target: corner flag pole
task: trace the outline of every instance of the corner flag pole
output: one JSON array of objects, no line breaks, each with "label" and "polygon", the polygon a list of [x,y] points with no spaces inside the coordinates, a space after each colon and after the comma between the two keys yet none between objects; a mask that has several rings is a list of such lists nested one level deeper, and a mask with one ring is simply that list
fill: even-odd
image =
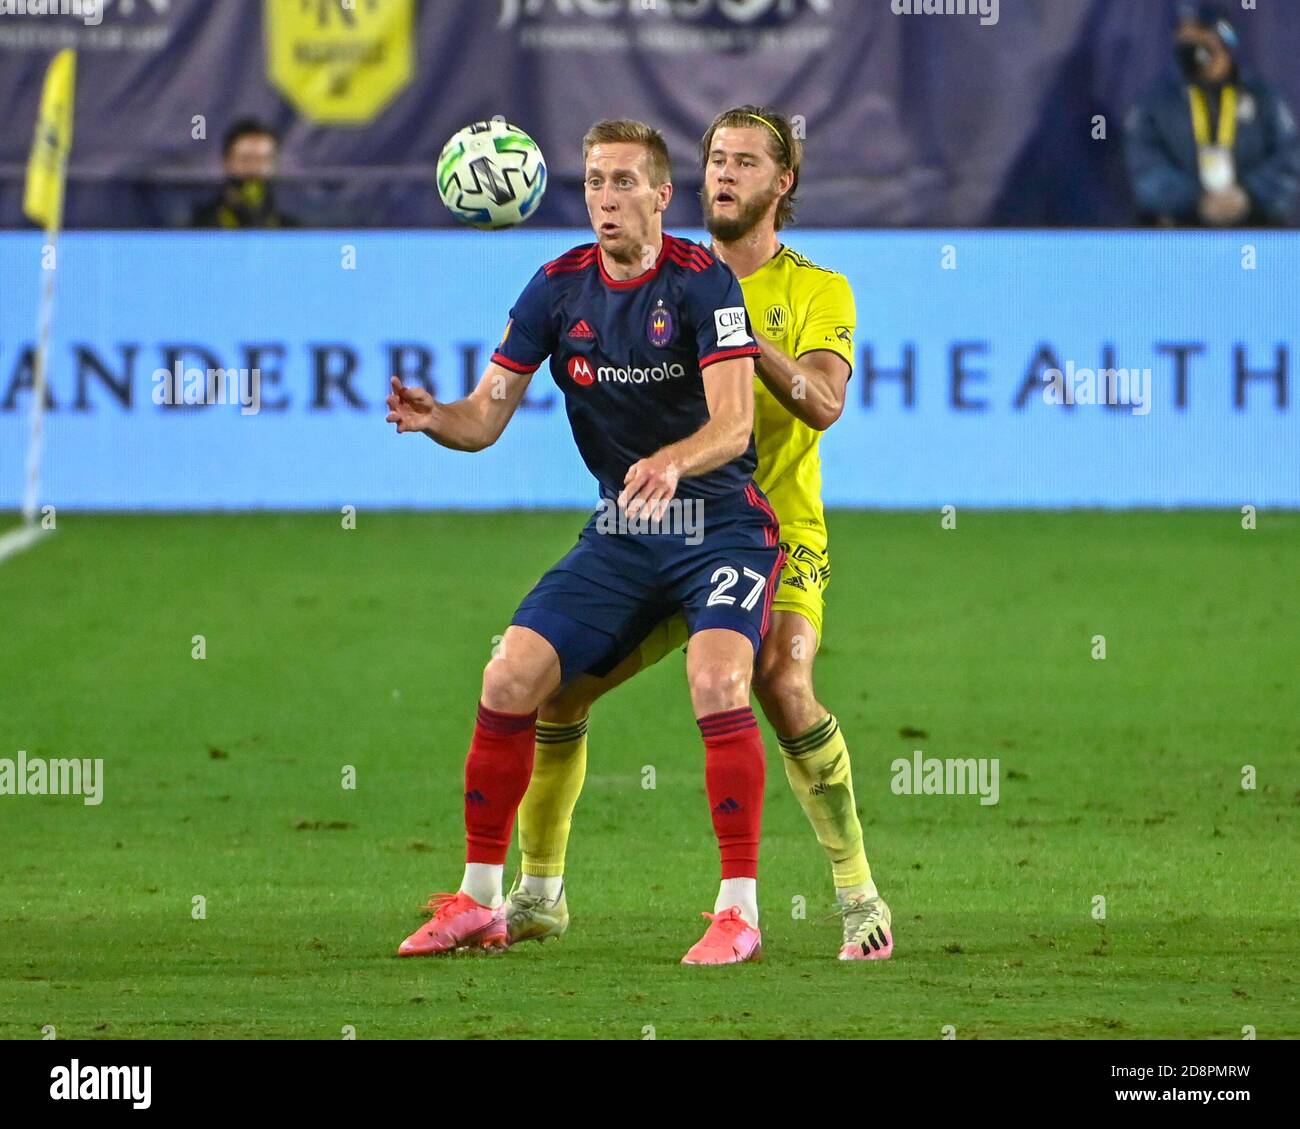
[{"label": "corner flag pole", "polygon": [[[46,367],[53,316],[55,292],[55,271],[47,268],[44,279],[38,321],[38,342],[34,360],[33,396],[30,415],[30,428],[22,516],[24,525],[30,527],[35,525],[37,513],[43,448],[43,426],[47,384]],[[47,254],[57,256],[58,230],[47,232]]]},{"label": "corner flag pole", "polygon": [[24,210],[32,221],[45,227],[46,240],[42,250],[43,287],[38,319],[37,347],[34,360],[31,423],[23,507],[23,525],[30,530],[36,523],[43,449],[43,428],[47,383],[47,368],[54,307],[58,244],[62,223],[68,159],[72,142],[76,76],[76,51],[68,48],[55,55],[46,74],[25,185]]}]

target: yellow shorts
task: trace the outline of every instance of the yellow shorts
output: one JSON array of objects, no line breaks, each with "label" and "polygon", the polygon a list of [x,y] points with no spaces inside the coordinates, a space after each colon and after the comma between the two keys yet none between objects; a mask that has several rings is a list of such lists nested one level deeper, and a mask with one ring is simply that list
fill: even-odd
[{"label": "yellow shorts", "polygon": [[[796,612],[810,621],[820,643],[823,628],[824,594],[830,575],[826,530],[823,526],[800,525],[787,527],[783,525],[781,547],[785,551],[786,559],[774,594],[772,612]],[[689,634],[685,618],[679,613],[659,623],[639,646],[640,670],[652,666],[673,651],[685,647]]]},{"label": "yellow shorts", "polygon": [[786,552],[786,560],[774,595],[773,612],[796,612],[811,621],[820,642],[823,628],[824,593],[830,579],[830,568],[825,527],[820,525],[783,525],[781,547]]}]

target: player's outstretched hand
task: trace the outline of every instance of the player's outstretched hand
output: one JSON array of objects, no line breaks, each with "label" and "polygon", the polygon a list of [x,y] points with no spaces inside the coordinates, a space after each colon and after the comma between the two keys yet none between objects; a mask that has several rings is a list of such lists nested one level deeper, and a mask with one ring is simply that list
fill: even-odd
[{"label": "player's outstretched hand", "polygon": [[386,401],[389,411],[385,422],[396,423],[398,433],[426,431],[432,424],[436,402],[429,392],[417,386],[404,386],[398,377],[391,377],[391,392]]},{"label": "player's outstretched hand", "polygon": [[629,518],[634,518],[644,508],[652,519],[661,520],[667,512],[668,504],[674,496],[679,476],[676,464],[660,455],[655,455],[632,464],[625,477],[625,486],[618,499],[619,506],[623,508]]}]

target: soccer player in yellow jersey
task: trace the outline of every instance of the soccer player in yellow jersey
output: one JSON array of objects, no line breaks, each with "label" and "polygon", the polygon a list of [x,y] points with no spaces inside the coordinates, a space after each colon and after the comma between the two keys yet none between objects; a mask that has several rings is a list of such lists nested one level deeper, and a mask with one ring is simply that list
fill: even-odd
[{"label": "soccer player in yellow jersey", "polygon": [[[787,118],[767,107],[743,106],[719,114],[702,139],[703,208],[714,251],[738,276],[762,356],[756,365],[754,427],[759,465],[754,477],[776,511],[787,560],[774,598],[772,623],[755,663],[754,692],[779,738],[787,777],[829,860],[843,923],[840,959],[886,959],[892,954],[891,915],[871,876],[855,805],[849,757],[837,720],[815,696],[812,667],[823,629],[823,593],[829,579],[827,532],[821,497],[820,435],[840,417],[853,364],[854,298],[845,276],[816,265],[781,243],[778,233],[792,218],[803,150]],[[685,621],[678,617],[661,624],[606,677],[581,676],[561,689],[539,712],[533,779],[519,812],[523,878],[507,899],[510,942],[560,935],[569,923],[562,875],[571,819],[585,774],[587,716],[594,700],[686,642]],[[733,897],[724,880],[715,910],[723,913]]]}]

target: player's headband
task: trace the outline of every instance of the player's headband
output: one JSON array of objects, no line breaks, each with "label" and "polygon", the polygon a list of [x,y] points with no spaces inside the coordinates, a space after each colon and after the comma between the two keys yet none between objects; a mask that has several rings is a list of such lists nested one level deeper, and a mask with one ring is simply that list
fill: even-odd
[{"label": "player's headband", "polygon": [[758,121],[767,127],[777,138],[787,162],[789,164],[789,150],[786,141],[782,134],[772,122],[757,113],[747,112],[748,116]]}]

